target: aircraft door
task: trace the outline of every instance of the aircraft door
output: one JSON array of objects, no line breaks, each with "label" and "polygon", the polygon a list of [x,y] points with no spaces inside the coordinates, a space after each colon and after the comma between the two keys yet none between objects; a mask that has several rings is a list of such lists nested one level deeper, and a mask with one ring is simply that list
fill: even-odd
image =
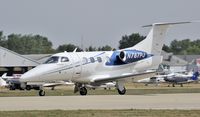
[{"label": "aircraft door", "polygon": [[82,62],[80,58],[77,53],[73,53],[71,56],[73,60],[73,70],[74,68],[73,73],[73,77],[71,78],[80,78],[81,76],[82,66]]}]

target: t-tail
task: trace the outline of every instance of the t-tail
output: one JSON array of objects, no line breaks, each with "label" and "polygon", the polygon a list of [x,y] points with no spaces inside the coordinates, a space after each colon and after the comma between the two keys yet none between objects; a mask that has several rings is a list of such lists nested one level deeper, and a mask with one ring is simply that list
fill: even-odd
[{"label": "t-tail", "polygon": [[168,29],[171,25],[182,24],[191,23],[193,22],[177,22],[173,23],[155,23],[151,25],[142,26],[145,27],[152,27],[152,28],[149,33],[145,39],[134,46],[127,49],[131,49],[143,51],[156,56],[156,55],[160,55],[161,53],[164,42],[164,40],[166,33]]},{"label": "t-tail", "polygon": [[155,23],[151,25],[142,26],[145,27],[152,27],[149,33],[145,39],[134,46],[126,49],[124,50],[138,50],[144,52],[148,54],[148,56],[151,56],[151,60],[150,61],[152,70],[153,69],[157,69],[159,64],[162,62],[162,58],[163,58],[161,55],[162,48],[165,41],[164,40],[166,33],[169,27],[173,25],[180,24],[193,23],[191,22],[177,22],[173,23]]}]

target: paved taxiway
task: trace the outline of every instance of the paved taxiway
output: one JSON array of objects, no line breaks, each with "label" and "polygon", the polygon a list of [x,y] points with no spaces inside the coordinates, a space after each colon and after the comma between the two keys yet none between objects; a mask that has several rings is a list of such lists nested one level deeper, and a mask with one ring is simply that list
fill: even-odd
[{"label": "paved taxiway", "polygon": [[196,93],[192,94],[191,93],[187,94],[168,94],[136,95],[123,95],[125,96],[117,95],[100,95],[78,96],[56,96],[36,97],[0,97],[0,110],[42,110],[57,109],[68,110],[89,109],[200,109],[200,94]]}]

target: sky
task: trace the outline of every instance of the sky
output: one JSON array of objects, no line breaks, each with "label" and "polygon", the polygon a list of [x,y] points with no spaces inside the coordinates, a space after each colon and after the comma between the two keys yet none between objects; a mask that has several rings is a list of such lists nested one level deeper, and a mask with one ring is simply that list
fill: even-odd
[{"label": "sky", "polygon": [[[109,45],[117,49],[119,45],[119,41],[123,35],[129,35],[133,33],[139,33],[142,35],[146,36],[151,28],[144,28],[141,26],[159,22],[166,22],[189,21],[200,20],[200,0],[0,0],[0,28],[4,33],[4,35],[8,35],[12,33],[19,34],[38,34],[47,37],[53,44],[54,49],[59,45],[72,43],[79,46],[83,45],[84,48],[90,46],[90,45],[98,47],[100,46]],[[173,39],[180,39],[178,40],[189,38],[195,40],[200,38],[200,23],[194,23],[188,24],[174,26],[170,28],[166,36],[165,44],[169,44]]]}]

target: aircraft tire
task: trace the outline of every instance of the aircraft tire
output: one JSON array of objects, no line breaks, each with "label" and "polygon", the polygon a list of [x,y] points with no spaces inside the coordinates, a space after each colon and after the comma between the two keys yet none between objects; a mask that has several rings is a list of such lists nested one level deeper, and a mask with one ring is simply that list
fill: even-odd
[{"label": "aircraft tire", "polygon": [[10,87],[10,90],[15,90],[17,88],[13,85],[10,85],[9,89]]},{"label": "aircraft tire", "polygon": [[52,87],[51,90],[54,90],[55,88],[56,87]]},{"label": "aircraft tire", "polygon": [[118,89],[117,89],[119,94],[122,95],[124,95],[126,92],[126,88],[124,87],[125,88],[121,91]]},{"label": "aircraft tire", "polygon": [[29,85],[27,85],[26,88],[26,90],[29,90],[27,91],[31,90],[31,86]]},{"label": "aircraft tire", "polygon": [[81,87],[80,90],[80,95],[87,95],[87,89],[85,87]]},{"label": "aircraft tire", "polygon": [[40,90],[39,92],[39,96],[45,96],[45,91],[44,90]]}]

